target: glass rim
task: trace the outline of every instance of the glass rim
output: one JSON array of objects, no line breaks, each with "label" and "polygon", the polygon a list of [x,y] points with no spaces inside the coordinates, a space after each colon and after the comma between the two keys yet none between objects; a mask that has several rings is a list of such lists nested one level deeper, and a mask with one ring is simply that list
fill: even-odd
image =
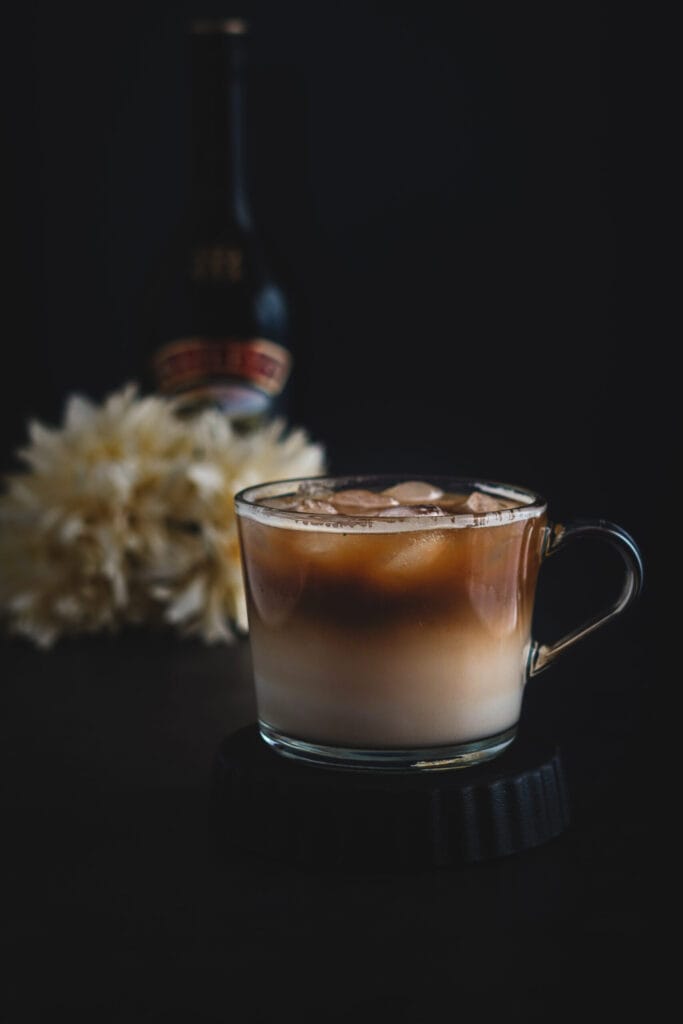
[{"label": "glass rim", "polygon": [[[358,474],[326,474],[265,481],[243,488],[234,495],[234,502],[238,515],[270,525],[295,527],[313,530],[317,528],[353,528],[376,532],[398,532],[433,529],[495,526],[537,517],[543,514],[547,507],[547,500],[536,492],[519,485],[468,477],[433,474],[362,473]],[[266,506],[258,503],[266,497],[282,497],[304,483],[348,488],[384,484],[387,488],[399,482],[423,480],[447,490],[458,491],[458,484],[461,488],[521,501],[519,506],[503,510],[479,512],[454,512],[444,515],[386,516],[336,514],[329,512],[303,512]]]}]

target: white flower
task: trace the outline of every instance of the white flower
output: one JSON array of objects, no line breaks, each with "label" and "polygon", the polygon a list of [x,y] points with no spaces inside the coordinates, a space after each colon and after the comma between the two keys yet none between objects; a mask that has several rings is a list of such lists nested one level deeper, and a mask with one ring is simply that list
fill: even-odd
[{"label": "white flower", "polygon": [[62,427],[52,430],[33,422],[29,428],[29,445],[19,453],[29,469],[9,476],[5,495],[0,496],[0,609],[10,628],[47,647],[63,634],[115,629],[126,623],[163,622],[208,641],[229,641],[247,626],[234,499],[237,490],[262,481],[323,473],[324,453],[300,428],[288,432],[282,419],[241,437],[219,412],[206,412],[189,421],[176,415],[173,402],[156,396],[140,397],[131,385],[109,396],[100,406],[75,395],[68,400]]}]

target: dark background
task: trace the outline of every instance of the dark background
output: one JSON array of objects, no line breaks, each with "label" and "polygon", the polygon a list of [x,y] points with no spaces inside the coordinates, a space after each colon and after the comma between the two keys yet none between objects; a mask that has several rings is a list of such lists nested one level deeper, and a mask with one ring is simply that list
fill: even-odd
[{"label": "dark background", "polygon": [[[561,743],[577,798],[577,828],[568,851],[594,885],[571,916],[572,891],[542,858],[482,879],[470,895],[470,920],[480,899],[504,907],[511,894],[532,914],[519,957],[530,942],[571,991],[575,949],[584,948],[596,979],[609,952],[615,984],[637,971],[649,940],[644,908],[651,906],[661,826],[658,733],[665,708],[661,626],[672,557],[662,557],[670,527],[676,377],[665,297],[673,275],[661,257],[670,212],[663,194],[662,137],[669,137],[667,66],[659,51],[668,29],[641,10],[632,22],[618,4],[468,4],[270,3],[122,3],[101,7],[27,2],[5,22],[3,242],[10,259],[5,275],[4,398],[0,406],[3,465],[10,467],[30,416],[56,423],[72,390],[100,397],[138,374],[141,358],[134,308],[145,276],[182,211],[187,165],[185,130],[189,86],[184,31],[190,16],[246,14],[252,25],[248,134],[252,206],[263,233],[290,282],[298,319],[291,418],[326,445],[331,470],[471,474],[530,486],[549,497],[554,519],[599,515],[632,531],[644,553],[647,585],[638,605],[530,684],[528,714]],[[113,760],[112,777],[134,780],[159,759],[147,737],[173,752],[163,771],[183,771],[178,711],[158,726],[157,703],[174,702],[195,670],[215,687],[223,655],[180,645],[165,652],[68,643],[42,656],[20,641],[11,648],[14,694],[3,746],[24,772],[24,789],[39,788],[49,752],[92,745],[83,761],[97,791],[97,749]],[[127,847],[118,824],[102,831],[102,879],[94,870],[72,898],[57,874],[51,903],[68,918],[79,898],[86,909],[70,923],[74,949],[93,935],[134,935],[137,965],[145,943],[193,943],[205,921],[188,895],[164,941],[166,888],[156,882],[166,838],[132,781],[120,801],[139,827]],[[550,640],[614,594],[617,558],[586,542],[544,568],[537,637]],[[310,879],[254,870],[253,883],[233,909],[247,936],[239,964],[248,964],[256,991],[261,950],[272,968],[293,933],[286,884],[305,905],[320,895]],[[321,886],[322,898],[337,907],[338,946],[349,947],[352,914],[376,907],[378,948],[386,940],[380,919],[400,913],[371,879],[359,888]],[[414,935],[458,933],[436,881],[430,889],[414,889]],[[134,907],[117,922],[110,870],[121,852]],[[213,932],[196,948],[197,977],[208,962],[216,986],[224,953]],[[194,794],[170,841],[182,852],[191,839],[179,830],[197,814]],[[230,914],[214,896],[210,874],[203,899],[221,915],[219,934],[230,932]],[[41,880],[40,817],[25,830]],[[397,983],[385,961],[375,985],[387,992]],[[151,949],[152,981],[164,990],[168,980]],[[91,847],[92,810],[84,809],[84,851]],[[303,912],[326,929],[325,903]],[[60,864],[78,864],[67,834]],[[555,933],[543,916],[564,901]],[[166,813],[156,807],[160,822],[178,813],[175,788]],[[62,755],[54,787],[69,776],[69,757]],[[91,663],[101,675],[102,692],[89,689]],[[167,861],[168,891],[174,889],[177,858]],[[310,952],[317,942],[301,923],[299,937]],[[140,899],[140,879],[149,877],[152,894]],[[324,943],[315,962],[326,978]],[[282,960],[280,984],[297,956]],[[553,1015],[567,994],[553,991]],[[146,695],[140,723],[136,686]]]},{"label": "dark background", "polygon": [[[649,140],[640,131],[648,78],[620,14],[599,3],[564,5],[455,4],[448,13],[430,1],[394,14],[378,3],[316,4],[242,3],[253,29],[248,131],[252,202],[261,230],[291,280],[299,314],[293,417],[327,445],[333,468],[420,468],[476,473],[527,484],[579,509],[623,516],[639,526],[643,499],[632,492],[632,470],[641,468],[654,428],[637,413],[647,395],[654,309],[646,285],[653,255],[643,243],[651,201],[640,177]],[[183,209],[186,164],[185,123],[189,83],[184,29],[191,15],[235,11],[226,5],[122,2],[99,17],[77,5],[24,4],[8,37],[6,159],[12,183],[5,193],[6,247],[14,259],[7,299],[14,314],[13,343],[8,346],[12,384],[2,411],[6,449],[21,440],[27,415],[54,420],[72,389],[99,396],[138,374],[140,357],[134,306],[143,281]]]}]

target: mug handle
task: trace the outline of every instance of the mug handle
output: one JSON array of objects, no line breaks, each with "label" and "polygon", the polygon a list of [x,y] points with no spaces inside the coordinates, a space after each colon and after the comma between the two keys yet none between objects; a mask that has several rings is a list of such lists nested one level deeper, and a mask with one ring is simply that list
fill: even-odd
[{"label": "mug handle", "polygon": [[534,677],[548,667],[554,660],[577,642],[622,612],[633,602],[640,592],[643,584],[643,565],[641,553],[632,537],[620,527],[608,521],[595,519],[578,519],[565,524],[556,524],[548,528],[547,541],[542,556],[547,557],[562,549],[569,541],[579,538],[598,537],[607,541],[619,552],[624,562],[625,572],[622,590],[616,601],[603,611],[551,644],[542,644],[532,641],[529,659],[528,676]]}]

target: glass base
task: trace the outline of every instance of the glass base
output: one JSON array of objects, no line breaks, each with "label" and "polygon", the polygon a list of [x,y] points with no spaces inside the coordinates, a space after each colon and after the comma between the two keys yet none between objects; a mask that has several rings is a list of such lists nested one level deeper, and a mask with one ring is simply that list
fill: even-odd
[{"label": "glass base", "polygon": [[259,731],[262,738],[277,753],[294,760],[336,770],[395,772],[424,771],[440,771],[463,768],[484,763],[502,754],[515,738],[516,726],[495,735],[473,742],[440,746],[409,749],[372,749],[350,748],[317,744],[286,736],[259,720]]}]

